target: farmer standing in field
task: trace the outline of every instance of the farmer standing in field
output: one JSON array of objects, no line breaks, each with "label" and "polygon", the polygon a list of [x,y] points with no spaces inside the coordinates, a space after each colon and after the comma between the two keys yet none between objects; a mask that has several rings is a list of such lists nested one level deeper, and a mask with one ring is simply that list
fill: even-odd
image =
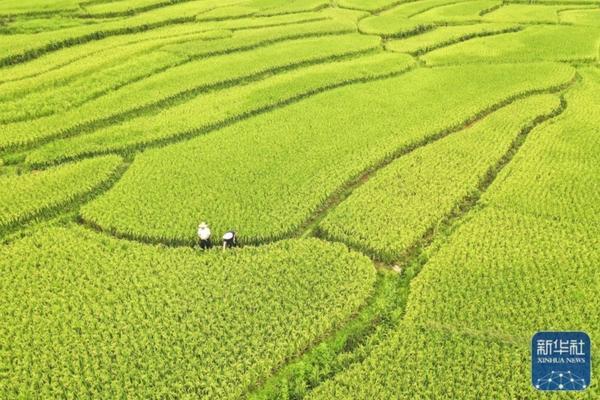
[{"label": "farmer standing in field", "polygon": [[199,244],[200,248],[204,250],[209,249],[212,247],[211,236],[211,231],[209,227],[205,222],[201,222],[198,227],[198,231],[197,232],[199,240]]},{"label": "farmer standing in field", "polygon": [[223,235],[223,250],[224,252],[227,248],[231,248],[236,246],[237,244],[236,234],[234,230],[230,230]]}]

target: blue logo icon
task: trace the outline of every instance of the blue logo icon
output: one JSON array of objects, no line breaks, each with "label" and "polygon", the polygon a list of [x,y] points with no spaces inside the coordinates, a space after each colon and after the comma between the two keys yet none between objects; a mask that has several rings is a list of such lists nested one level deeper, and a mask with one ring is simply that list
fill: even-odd
[{"label": "blue logo icon", "polygon": [[591,377],[591,342],[589,336],[583,332],[538,332],[533,336],[531,345],[532,365],[532,384],[537,390],[548,391],[579,391],[584,390],[590,385]]}]

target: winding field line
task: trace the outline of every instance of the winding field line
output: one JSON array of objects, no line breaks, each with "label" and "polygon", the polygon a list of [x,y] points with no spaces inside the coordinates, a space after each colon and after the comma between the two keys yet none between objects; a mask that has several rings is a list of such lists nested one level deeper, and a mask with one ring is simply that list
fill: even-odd
[{"label": "winding field line", "polygon": [[50,43],[40,47],[27,50],[0,58],[0,68],[22,63],[38,58],[43,55],[63,48],[70,47],[90,42],[96,40],[100,40],[112,36],[133,34],[159,28],[164,26],[187,23],[191,23],[195,21],[195,17],[181,17],[139,26],[135,27],[127,27],[115,29],[103,32],[100,31],[62,40],[57,42]]},{"label": "winding field line", "polygon": [[[550,114],[538,117],[531,125],[523,129],[515,139],[510,148],[498,162],[489,169],[487,175],[480,182],[475,193],[462,199],[457,206],[456,211],[446,216],[443,220],[438,230],[431,229],[416,243],[406,253],[397,263],[402,269],[402,273],[399,278],[399,288],[398,293],[402,298],[399,303],[402,310],[400,320],[404,319],[406,303],[410,292],[410,281],[416,277],[429,259],[447,239],[454,230],[469,213],[476,207],[481,196],[491,185],[500,171],[508,165],[525,141],[529,133],[536,127],[543,123],[560,115],[566,110],[567,104],[562,95],[560,106]],[[307,353],[300,356],[276,373],[261,387],[251,394],[260,394],[265,387],[276,387],[278,383],[289,378],[295,366],[300,367],[304,365],[316,362],[311,354]],[[360,309],[356,319],[365,318],[369,306]],[[370,254],[366,254],[377,264],[387,269],[391,269],[392,265],[382,264]],[[368,332],[360,343],[354,343],[354,347],[344,350],[349,351],[365,343]],[[323,383],[341,371],[336,371],[318,383]],[[350,365],[360,362],[366,355],[362,355],[353,361]],[[358,252],[365,253],[342,241],[347,246]],[[304,235],[312,235],[315,233],[309,230]],[[335,242],[327,238],[320,238],[325,241]],[[368,180],[368,176],[365,176],[361,184]],[[337,339],[334,334],[329,340]],[[335,207],[338,203],[331,205],[330,209]],[[364,327],[365,331],[369,332],[369,328]],[[474,120],[471,124],[478,122]],[[339,331],[343,332],[344,327]],[[309,391],[315,388],[311,387]]]},{"label": "winding field line", "polygon": [[[90,50],[88,53],[71,59],[63,63],[58,64],[45,70],[33,73],[29,75],[24,75],[19,78],[0,80],[0,85],[9,82],[18,81],[39,76],[62,68],[77,62],[83,59],[97,56],[97,50]],[[264,28],[290,26],[309,24],[315,22],[330,20],[328,17],[314,17],[316,18],[305,19],[283,23],[249,27],[250,28],[241,28],[226,29],[232,32],[257,29],[258,30]],[[157,38],[139,38],[139,40],[134,39],[136,32],[126,36],[131,36],[133,40],[125,43],[121,43],[103,48],[99,51],[106,51],[134,45],[149,41],[153,41]],[[189,39],[177,43],[184,43],[195,39],[190,36],[206,34],[211,30],[199,30],[185,33],[176,33],[163,36],[158,39],[160,40],[180,37]],[[164,46],[161,45],[156,48]]]},{"label": "winding field line", "polygon": [[[451,134],[462,130],[478,122],[498,110],[518,100],[526,98],[533,95],[547,93],[556,93],[565,90],[576,82],[578,78],[576,76],[572,81],[567,84],[541,90],[533,90],[517,96],[513,96],[487,109],[483,110],[476,115],[461,124],[444,130],[428,137],[424,138],[410,146],[399,149],[394,153],[388,157],[380,161],[360,174],[352,178],[325,200],[323,204],[315,211],[311,217],[306,220],[292,236],[306,237],[307,236],[318,235],[317,227],[320,221],[324,219],[329,212],[351,195],[353,191],[364,184],[375,174],[399,158],[406,155],[419,148],[426,146]],[[369,255],[372,259],[374,255]]]},{"label": "winding field line", "polygon": [[[154,76],[189,63],[214,57],[254,50],[280,43],[296,40],[340,35],[350,32],[341,29],[337,31],[293,34],[272,39],[266,39],[262,41],[244,46],[233,47],[212,52],[202,53],[186,57],[180,61],[172,63],[156,69],[147,75],[138,76],[102,90],[76,104],[72,109],[76,109],[107,94],[125,87],[134,83],[141,82]],[[0,125],[3,124],[32,121],[45,117],[53,115],[57,115],[65,111],[56,111],[49,114],[43,114],[30,117],[15,118],[5,121],[0,121]],[[85,71],[80,74],[74,74],[63,81],[61,87],[65,86],[82,76],[86,76],[93,73],[94,69]],[[189,40],[185,41],[165,44],[152,49],[139,50],[138,54],[142,54],[148,51],[160,51],[163,46],[182,44]],[[118,59],[113,63],[101,66],[95,69],[99,71],[107,67],[118,64],[123,59]],[[18,96],[14,96],[13,99],[17,99],[25,96],[29,93],[25,91]],[[85,126],[85,122],[84,124],[79,126]]]},{"label": "winding field line", "polygon": [[38,210],[35,214],[19,220],[13,224],[6,226],[0,228],[0,243],[5,244],[11,242],[11,235],[21,231],[26,231],[30,226],[34,226],[42,221],[47,221],[51,219],[65,214],[74,213],[78,210],[81,205],[86,203],[101,195],[111,189],[114,185],[123,175],[127,170],[132,160],[123,159],[125,160],[115,169],[110,178],[104,181],[89,191],[57,205]]}]

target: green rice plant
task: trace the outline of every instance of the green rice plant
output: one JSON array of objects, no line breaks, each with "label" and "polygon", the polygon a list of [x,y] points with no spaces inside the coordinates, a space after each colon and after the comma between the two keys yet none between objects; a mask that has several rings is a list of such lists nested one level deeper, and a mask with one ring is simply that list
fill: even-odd
[{"label": "green rice plant", "polygon": [[[228,31],[195,32],[193,29],[162,38],[148,40],[132,41],[119,43],[114,40],[112,45],[97,46],[98,42],[83,45],[79,53],[75,54],[73,47],[41,58],[52,58],[55,54],[72,53],[74,59],[59,61],[55,67],[44,71],[37,71],[37,66],[32,66],[35,62],[17,65],[7,70],[8,74],[5,81],[0,84],[1,93],[0,98],[3,104],[9,105],[13,102],[22,101],[23,97],[30,96],[34,93],[45,91],[46,97],[52,97],[47,93],[53,90],[62,90],[70,85],[76,86],[78,80],[89,79],[97,79],[96,93],[111,83],[113,89],[136,79],[184,62],[189,59],[183,54],[173,54],[169,52],[163,51],[164,59],[160,59],[153,53],[160,53],[163,47],[178,43],[182,44],[189,40],[203,43],[205,47],[214,47],[215,39],[231,37],[232,33]],[[115,84],[107,80],[108,78],[96,78],[97,75],[106,74],[109,69],[113,71]],[[125,65],[134,70],[127,73],[132,76],[127,80],[124,72],[117,69]],[[143,62],[146,57],[156,57],[152,62]],[[93,53],[89,53],[88,47],[93,49]],[[18,70],[18,74],[10,74]]]},{"label": "green rice plant", "polygon": [[[556,399],[562,397],[536,391],[531,387],[529,367],[531,363],[529,346],[522,346],[492,337],[481,337],[460,333],[442,326],[423,325],[404,322],[399,325],[394,335],[384,342],[362,363],[354,365],[316,389],[304,399],[310,400],[349,399],[356,400],[387,399],[409,400],[417,398],[428,399],[502,400],[515,399]],[[574,398],[586,398],[582,393]]]},{"label": "green rice plant", "polygon": [[[589,4],[596,5],[600,4],[598,0],[559,0],[561,1],[553,0],[536,0],[536,3],[552,5],[560,4],[573,5],[587,5]],[[512,0],[512,2],[519,3],[532,3],[528,0]]]},{"label": "green rice plant", "polygon": [[315,239],[283,241],[269,246],[202,253],[192,249],[167,249],[118,240],[77,227],[42,229],[26,238],[0,248],[0,311],[2,318],[0,329],[2,377],[0,381],[0,397],[7,400],[22,398],[170,398],[235,399],[241,397],[291,358],[297,356],[322,337],[343,324],[365,301],[371,293],[376,272],[369,259],[338,244],[330,244]]},{"label": "green rice plant", "polygon": [[49,16],[41,16],[37,18],[23,17],[24,16],[9,18],[5,24],[0,23],[0,34],[26,34],[37,33],[45,31],[50,31],[97,23],[99,21],[91,19],[87,20],[83,20],[64,15],[53,15]]},{"label": "green rice plant", "polygon": [[558,12],[559,20],[560,22],[581,25],[600,26],[600,9],[582,9],[572,10],[566,9],[568,10],[562,10]]},{"label": "green rice plant", "polygon": [[[200,1],[190,1],[128,17],[111,20],[103,23],[34,34],[27,34],[0,36],[0,51],[3,55],[0,59],[0,66],[22,62],[35,58],[52,51],[117,35],[124,35],[158,28],[169,25],[185,23],[194,23],[196,16],[219,6],[236,3],[236,0],[202,0]],[[325,17],[313,12],[267,17],[219,21],[199,22],[204,30],[219,29],[246,29],[254,27],[279,25],[304,20],[313,20]]]},{"label": "green rice plant", "polygon": [[531,22],[540,23],[559,23],[559,12],[573,8],[582,8],[581,4],[577,6],[555,5],[529,4],[507,4],[484,16],[484,20],[496,22],[504,22],[527,23]]},{"label": "green rice plant", "polygon": [[387,41],[385,45],[387,50],[399,52],[405,52],[413,54],[420,55],[435,49],[482,36],[486,36],[504,33],[513,32],[522,29],[519,25],[513,24],[506,24],[482,23],[478,24],[439,27],[431,31],[419,35],[401,39]]},{"label": "green rice plant", "polygon": [[560,223],[551,219],[522,213],[515,209],[504,209],[491,206],[473,214],[468,222],[459,228],[444,247],[428,263],[418,277],[412,281],[406,316],[408,320],[418,322],[432,322],[458,330],[497,335],[515,340],[526,346],[533,333],[540,330],[567,330],[575,328],[588,332],[591,336],[600,333],[600,325],[596,317],[600,311],[597,266],[600,259],[597,249],[598,228],[593,236],[585,226],[571,223]]},{"label": "green rice plant", "polygon": [[250,6],[246,4],[242,5],[234,5],[216,8],[207,12],[203,13],[196,17],[197,21],[205,21],[222,20],[232,18],[236,18],[249,17],[254,15],[260,11],[260,8]]},{"label": "green rice plant", "polygon": [[[289,13],[294,13],[310,11],[317,11],[329,7],[331,3],[329,0],[305,0],[288,2],[290,1],[277,1],[273,2],[272,0],[264,1],[266,0],[259,0],[255,3],[261,4],[263,9],[255,15],[263,16],[278,15]],[[277,3],[269,7],[264,5],[272,2]]]},{"label": "green rice plant", "polygon": [[[42,55],[25,63],[9,65],[2,68],[3,73],[0,77],[0,83],[4,84],[8,82],[17,81],[28,78],[40,77],[47,73],[63,68],[75,63],[99,56],[101,60],[105,57],[110,55],[114,51],[120,51],[121,47],[129,46],[137,43],[158,41],[159,43],[165,39],[181,37],[205,31],[199,24],[183,24],[181,25],[165,26],[160,28],[124,35],[107,37],[102,40],[92,41],[75,46],[62,48]],[[2,94],[6,93],[3,88]],[[100,61],[96,59],[96,64]]]},{"label": "green rice plant", "polygon": [[[208,33],[201,33],[184,38],[170,38],[159,42],[153,41],[110,50],[101,63],[95,58],[86,58],[43,76],[4,84],[4,93],[0,98],[4,98],[0,110],[0,120],[5,123],[40,117],[60,112],[68,111],[88,101],[132,83],[138,82],[156,73],[168,74],[168,69],[188,63],[199,58],[203,59],[216,55],[251,49],[294,39],[350,31],[341,23],[328,21],[323,23],[303,25],[285,29],[280,27],[267,28],[230,35],[222,40],[215,40],[214,35],[206,37]],[[44,124],[48,129],[48,124],[45,120]]]},{"label": "green rice plant", "polygon": [[[431,255],[420,274],[412,280],[406,316],[394,335],[380,345],[364,362],[355,365],[315,390],[308,399],[436,398],[445,399],[547,399],[549,394],[535,391],[530,385],[530,341],[533,333],[540,330],[583,330],[595,338],[600,332],[600,283],[597,268],[600,261],[598,219],[598,152],[600,148],[597,131],[600,120],[600,75],[596,68],[580,70],[583,80],[567,94],[567,109],[560,116],[535,128],[508,166],[503,169],[483,196],[479,205],[460,223],[440,250]],[[594,399],[600,395],[598,384],[592,384],[586,391],[577,394],[575,398]],[[592,364],[600,361],[594,344]],[[561,398],[558,393],[550,398]]]},{"label": "green rice plant", "polygon": [[[191,25],[184,25],[185,29],[164,29],[160,32],[149,32],[133,35],[127,41],[120,37],[116,37],[97,42],[90,43],[74,48],[64,49],[25,64],[20,64],[7,69],[6,81],[0,83],[0,100],[14,100],[32,92],[54,88],[60,88],[73,80],[124,64],[133,64],[131,68],[139,72],[133,76],[138,79],[151,71],[158,71],[199,58],[251,49],[281,41],[313,36],[347,33],[355,31],[354,23],[335,20],[319,20],[296,24],[237,31],[218,30],[202,31]],[[172,58],[148,65],[136,60],[156,51],[168,52]],[[56,63],[55,67],[48,70],[40,65],[40,59],[49,64]]]},{"label": "green rice plant", "polygon": [[562,64],[543,64],[467,66],[415,70],[399,77],[336,89],[227,127],[207,135],[170,147],[147,151],[137,157],[125,175],[111,190],[82,209],[82,218],[109,231],[143,240],[187,244],[193,241],[198,218],[209,221],[218,234],[235,227],[242,241],[254,243],[273,240],[295,233],[325,201],[348,182],[387,159],[448,129],[460,126],[512,99],[534,92],[565,84],[573,79],[575,70]]},{"label": "green rice plant", "polygon": [[[600,116],[600,74],[597,69],[580,70],[584,80],[568,93],[566,111],[555,119],[535,128],[512,161],[500,174],[481,199],[480,210],[456,232],[413,282],[407,316],[412,321],[428,321],[478,332],[494,332],[517,339],[526,346],[533,331],[577,329],[589,332],[592,337],[600,333],[600,321],[596,317],[600,312],[600,283],[597,272],[600,255],[598,251],[599,223],[599,203],[600,165],[597,161],[600,144],[597,133]],[[476,301],[485,292],[485,302]]]},{"label": "green rice plant", "polygon": [[[64,85],[48,86],[44,89],[21,91],[22,95],[15,98],[10,98],[0,103],[0,124],[6,124],[33,119],[72,109],[90,100],[117,89],[139,79],[152,74],[171,65],[183,62],[183,57],[162,51],[155,51],[144,54],[140,54],[134,57],[92,72],[88,74],[81,74],[73,79],[69,79]],[[18,86],[35,86],[37,79],[30,79],[28,85],[21,81]]]},{"label": "green rice plant", "polygon": [[46,0],[8,0],[0,3],[0,16],[34,15],[39,14],[62,12],[71,12],[77,10],[79,4],[79,0],[56,0],[50,2]]},{"label": "green rice plant", "polygon": [[[221,126],[330,89],[352,83],[384,77],[402,72],[414,65],[414,60],[410,56],[380,52],[381,53],[316,65],[271,76],[266,79],[242,86],[235,86],[218,91],[205,94],[179,105],[163,109],[152,116],[142,116],[86,134],[51,142],[27,153],[26,162],[33,165],[43,165],[86,155],[118,151],[131,151],[154,143],[180,139],[216,129]],[[195,110],[204,110],[201,114]]]},{"label": "green rice plant", "polygon": [[385,9],[390,8],[398,4],[405,2],[405,0],[373,0],[369,1],[361,0],[336,0],[337,6],[351,9],[362,10],[376,12]]},{"label": "green rice plant", "polygon": [[478,186],[486,177],[488,173],[511,148],[518,135],[538,118],[554,113],[561,107],[558,97],[550,95],[540,95],[517,101],[499,110],[477,123],[427,146],[418,149],[381,170],[365,184],[355,191],[318,225],[319,235],[348,244],[389,263],[395,262],[424,236],[429,233],[466,198],[478,190]]},{"label": "green rice plant", "polygon": [[[424,14],[430,10],[434,10],[447,5],[452,7],[456,0],[425,0],[401,3],[397,6],[385,11],[378,15],[368,17],[361,20],[359,24],[359,31],[370,34],[377,34],[387,38],[394,38],[410,36],[433,29],[436,25],[428,19],[420,20],[419,15]],[[468,2],[464,7],[461,2],[453,7],[458,7],[455,12],[460,15],[468,11],[464,9],[470,4],[479,4],[479,2]]]},{"label": "green rice plant", "polygon": [[432,9],[446,5],[456,4],[457,0],[420,0],[418,1],[405,1],[398,4],[397,6],[383,12],[379,15],[389,18],[395,18],[396,20],[400,20],[413,17]]},{"label": "green rice plant", "polygon": [[480,12],[503,4],[500,0],[475,0],[473,1],[463,1],[452,4],[442,5],[438,7],[432,8],[419,14],[413,15],[412,19],[423,21],[430,21],[442,23],[447,22],[474,21],[481,20]]},{"label": "green rice plant", "polygon": [[557,222],[578,224],[589,228],[589,235],[598,234],[600,223],[600,165],[598,161],[598,152],[600,141],[597,133],[600,122],[600,70],[592,68],[578,70],[584,80],[566,95],[567,109],[561,116],[533,131],[531,140],[527,143],[500,177],[505,181],[482,199],[484,203],[532,215],[551,219]]},{"label": "green rice plant", "polygon": [[201,93],[263,78],[275,72],[375,50],[379,45],[378,38],[353,34],[349,35],[332,36],[302,39],[280,43],[249,51],[223,55],[186,63],[133,83],[87,103],[83,107],[55,116],[54,120],[57,131],[52,129],[47,118],[36,120],[30,123],[22,122],[4,125],[3,129],[5,134],[0,138],[0,149],[30,144],[38,140],[50,138],[84,123],[154,106],[192,98]]},{"label": "green rice plant", "polygon": [[553,61],[575,61],[596,60],[598,56],[597,42],[600,37],[600,27],[556,25],[557,26],[529,26],[522,31],[495,36],[478,38],[433,51],[422,57],[427,63],[436,65],[449,64],[508,62],[529,62],[542,60]]},{"label": "green rice plant", "polygon": [[[199,38],[209,38],[217,32],[217,34],[224,32],[218,25],[208,26],[199,23],[166,26],[150,30],[123,35],[107,37],[102,40],[83,43],[73,47],[68,47],[44,54],[26,63],[11,65],[3,68],[3,73],[0,77],[0,83],[19,80],[30,77],[38,78],[43,74],[74,65],[72,72],[81,72],[81,68],[77,68],[80,63],[86,65],[94,60],[98,64],[100,60],[111,59],[115,52],[119,53],[128,51],[134,54],[158,48],[172,43],[191,43]],[[355,24],[351,21],[347,21],[342,13],[328,13],[324,15],[312,13],[298,15],[261,18],[255,18],[262,22],[262,26],[245,29],[237,29],[234,35],[240,38],[234,43],[215,43],[203,42],[203,46],[197,45],[192,52],[185,52],[185,54],[199,56],[221,51],[235,50],[243,46],[255,33],[255,40],[264,33],[263,42],[270,37],[268,29],[274,29],[271,33],[273,39],[282,38],[286,28],[290,38],[297,33],[308,32],[312,30],[316,33],[348,32],[355,31]],[[6,86],[0,86],[3,90],[1,94],[7,93]],[[240,28],[244,26],[243,22],[239,22]]]},{"label": "green rice plant", "polygon": [[21,175],[14,175],[0,176],[0,185],[7,190],[0,191],[0,231],[13,227],[24,221],[66,204],[92,191],[111,178],[115,173],[117,168],[121,163],[122,158],[112,155],[82,161],[40,171],[35,171]]},{"label": "green rice plant", "polygon": [[171,6],[180,2],[191,1],[189,0],[117,0],[115,1],[105,1],[98,3],[92,3],[83,7],[84,12],[81,13],[81,16],[90,17],[100,17],[104,18],[118,16],[131,15],[157,8],[166,7]]},{"label": "green rice plant", "polygon": [[374,16],[365,18],[360,21],[358,26],[361,33],[379,35],[385,38],[399,38],[414,35],[434,28],[433,23],[416,21],[385,14],[387,15]]}]

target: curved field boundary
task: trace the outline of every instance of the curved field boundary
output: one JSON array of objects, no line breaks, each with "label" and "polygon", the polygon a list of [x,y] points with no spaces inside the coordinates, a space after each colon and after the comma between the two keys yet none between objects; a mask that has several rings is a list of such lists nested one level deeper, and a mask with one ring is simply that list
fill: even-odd
[{"label": "curved field boundary", "polygon": [[409,15],[408,18],[412,18],[416,16],[420,15],[432,10],[439,8],[454,6],[454,5],[466,3],[469,3],[473,0],[460,0],[462,1],[451,2],[444,4],[440,4],[424,9],[420,10],[417,12]]},{"label": "curved field boundary", "polygon": [[[136,36],[132,36],[132,41],[122,43],[118,43],[101,49],[90,49],[87,53],[80,56],[71,58],[67,61],[58,64],[49,68],[29,74],[22,75],[16,78],[2,80],[0,77],[0,84],[36,77],[46,73],[54,71],[77,62],[83,59],[97,56],[97,51],[107,51],[124,47],[137,45],[147,41],[164,40],[179,38],[183,39],[181,42],[188,40],[193,40],[191,36],[207,34],[212,30],[199,30],[180,33],[173,33],[168,35],[155,38],[154,37],[133,39]],[[253,27],[250,29],[263,29],[275,27],[280,27],[301,25],[315,23],[328,20],[328,18],[322,17],[302,20],[278,24],[272,24],[269,26],[263,26]],[[231,32],[242,30],[241,28],[236,29],[226,29],[226,31]],[[345,30],[339,33],[346,32]]]},{"label": "curved field boundary", "polygon": [[67,47],[83,44],[91,41],[103,39],[110,36],[123,35],[146,31],[170,25],[186,23],[191,23],[195,21],[195,16],[190,17],[181,17],[153,23],[132,27],[126,27],[105,31],[100,31],[48,44],[38,48],[32,49],[16,54],[0,58],[0,67],[22,63],[39,57],[47,53]]},{"label": "curved field boundary", "polygon": [[[23,51],[0,59],[0,69],[7,66],[26,62],[39,57],[43,55],[63,48],[70,47],[113,36],[126,35],[143,32],[166,26],[179,24],[192,23],[197,22],[196,15],[177,17],[150,23],[145,23],[129,27],[121,27],[104,31],[98,31],[57,41],[35,48]],[[226,28],[225,29],[233,30],[254,29],[262,27],[282,26],[292,21],[280,21],[255,25]],[[303,18],[299,18],[293,22],[322,20],[328,18],[325,16],[320,16],[315,12],[314,15]],[[277,18],[278,16],[272,17],[264,17],[264,19]],[[308,14],[312,13],[298,13],[297,15]],[[203,11],[210,11],[214,8]],[[210,30],[209,26],[206,30]],[[283,17],[283,14],[278,17]]]},{"label": "curved field boundary", "polygon": [[[501,34],[517,32],[526,28],[519,26],[515,26],[495,31],[487,31],[468,33],[458,37],[442,41],[439,42],[414,51],[410,51],[407,53],[416,56],[420,56],[425,54],[429,52],[440,48],[450,46],[462,42],[481,37],[501,35]],[[386,50],[391,51],[395,51],[394,49],[390,48],[390,44],[386,42],[385,46]]]},{"label": "curved field boundary", "polygon": [[120,178],[125,172],[131,162],[123,161],[109,173],[106,179],[103,179],[86,191],[81,193],[70,196],[66,196],[63,200],[54,202],[25,213],[10,223],[0,226],[0,238],[4,237],[24,228],[24,224],[29,224],[35,221],[46,220],[69,211],[93,199],[109,190]]},{"label": "curved field boundary", "polygon": [[[190,129],[184,130],[147,141],[135,142],[118,146],[108,146],[102,149],[85,150],[86,143],[102,139],[99,131],[74,137],[74,139],[85,146],[74,153],[67,150],[55,153],[44,153],[45,148],[41,147],[36,151],[30,152],[26,160],[27,164],[38,167],[46,166],[71,160],[75,160],[101,154],[110,154],[114,153],[126,156],[142,150],[170,145],[221,129],[236,123],[295,103],[324,92],[349,85],[365,83],[395,77],[407,72],[416,67],[413,63],[401,64],[402,58],[398,59],[399,64],[391,68],[382,64],[381,70],[369,75],[357,73],[353,76],[347,76],[343,73],[344,63],[367,62],[371,57],[370,53],[363,57],[352,57],[335,60],[340,63],[331,67],[338,70],[340,74],[315,85],[307,84],[299,90],[285,93],[275,101],[265,101],[263,105],[258,104],[254,107],[240,108],[234,114],[227,116],[223,119],[219,117],[207,120],[199,125]],[[263,80],[251,83],[245,88],[248,96],[255,96],[254,88],[259,93],[268,93],[271,89],[279,93],[281,84],[277,81],[277,77],[270,76]],[[329,63],[321,63],[309,66],[305,69],[286,71],[296,75],[294,79],[303,79],[302,74],[306,72],[307,76],[319,67],[327,67]],[[238,98],[231,96],[238,86],[224,89],[230,92],[223,95],[222,91],[215,93],[214,104],[219,101],[221,95],[229,100]],[[72,145],[66,137],[64,143],[52,142],[47,145],[53,148],[63,147],[67,149]],[[373,57],[381,56],[386,53],[376,53]],[[278,77],[285,78],[281,73]]]},{"label": "curved field boundary", "polygon": [[[2,357],[12,365],[0,390],[4,399],[16,393],[30,397],[42,392],[45,398],[58,398],[69,392],[78,397],[111,398],[127,393],[133,398],[187,397],[204,393],[203,398],[238,398],[254,383],[269,376],[274,368],[292,358],[346,322],[371,294],[377,277],[372,262],[367,257],[338,244],[326,243],[317,239],[292,240],[253,249],[241,249],[223,254],[217,250],[200,254],[190,249],[164,249],[119,241],[74,226],[37,229],[34,235],[1,248],[0,262],[3,273],[1,300],[8,312],[3,338],[18,338],[8,342]],[[78,372],[68,368],[82,358],[92,373],[84,382]],[[169,354],[172,364],[189,366],[173,374],[164,373],[164,355]],[[33,288],[32,293],[43,293],[23,301],[17,296]],[[97,353],[116,355],[95,363]],[[116,320],[122,340],[115,340],[114,331]],[[120,393],[120,378],[130,382]],[[140,339],[151,343],[132,348]],[[193,351],[185,351],[190,342],[197,344]],[[154,385],[148,385],[149,370],[153,378]],[[101,325],[85,324],[80,321],[95,321]],[[46,340],[49,336],[58,339],[56,343]],[[92,309],[84,305],[91,302],[97,306]],[[223,341],[223,330],[229,333]],[[50,304],[52,313],[45,312]],[[92,350],[71,351],[75,348]]]},{"label": "curved field boundary", "polygon": [[[310,218],[309,218],[290,236],[301,236],[318,235],[318,225],[330,211],[350,196],[355,189],[361,186],[368,181],[370,177],[383,168],[389,165],[394,161],[418,148],[425,146],[456,132],[460,131],[473,124],[483,119],[498,110],[518,100],[523,99],[536,94],[555,93],[562,91],[573,85],[579,79],[576,75],[570,82],[557,86],[541,90],[534,90],[515,96],[513,96],[486,109],[466,120],[462,124],[446,129],[419,141],[410,146],[403,147],[385,159],[381,160],[370,168],[364,171],[350,180],[331,195],[325,201]],[[564,105],[559,111],[557,115],[564,111]],[[410,250],[408,254],[412,253],[415,250]],[[553,114],[546,119],[554,117]]]},{"label": "curved field boundary", "polygon": [[[122,81],[115,85],[104,85],[107,87],[98,91],[76,103],[71,105],[68,111],[81,107],[88,103],[114,91],[135,83],[140,82],[153,76],[192,62],[213,57],[258,49],[279,43],[289,41],[305,39],[340,35],[352,32],[350,29],[340,27],[329,31],[303,32],[285,34],[280,36],[274,35],[274,37],[253,41],[245,45],[234,45],[211,51],[202,51],[195,54],[185,55],[183,52],[178,61],[174,56],[172,62],[165,63],[148,73],[133,77],[130,79]],[[55,115],[58,116],[68,110],[58,109],[48,114],[44,113],[33,116],[22,116],[4,120],[0,122],[5,124],[29,121],[34,121],[41,118]],[[93,74],[94,68],[86,70],[80,74],[74,74],[64,79],[61,86],[66,86],[70,83],[83,76],[86,77]],[[154,49],[155,52],[161,52],[168,53],[169,49],[163,49],[163,47],[182,44],[193,39],[187,39],[182,42],[162,44]],[[13,97],[13,99],[21,98],[31,93],[25,90],[18,95]],[[115,60],[108,68],[115,65],[124,60],[120,58]],[[152,49],[143,49],[136,53],[140,54],[145,54]],[[98,71],[107,67],[104,65],[97,68]],[[133,53],[129,58],[134,57]]]},{"label": "curved field boundary", "polygon": [[[378,296],[383,297],[382,301],[394,302],[395,312],[393,315],[382,314],[391,319],[391,323],[384,321],[379,331],[373,331],[372,327],[358,325],[369,317],[375,318],[370,312],[371,303],[361,311],[353,322],[340,330],[338,334],[316,346],[309,352],[291,362],[275,374],[261,387],[257,389],[248,397],[253,400],[278,398],[296,394],[295,398],[302,399],[314,388],[324,383],[340,372],[365,359],[376,344],[386,337],[384,332],[391,332],[397,322],[404,318],[410,289],[410,281],[419,274],[425,264],[474,208],[483,194],[490,186],[501,171],[507,166],[523,144],[529,132],[544,122],[557,117],[566,109],[566,103],[561,95],[561,105],[553,113],[537,118],[533,125],[522,131],[502,158],[489,170],[487,176],[478,184],[478,192],[461,200],[453,213],[447,215],[436,232],[432,231],[426,233],[407,255],[398,262],[403,272],[396,280],[397,287],[393,297],[386,297],[386,291],[377,291]],[[360,338],[357,342],[350,341],[344,336],[349,331]],[[366,349],[354,354],[356,349],[366,345]],[[315,382],[314,375],[318,377]],[[329,241],[328,237],[323,239]]]},{"label": "curved field boundary", "polygon": [[484,9],[479,12],[479,16],[482,17],[497,10],[506,5],[506,2],[503,1],[503,2],[494,6]]},{"label": "curved field boundary", "polygon": [[372,8],[368,7],[363,7],[363,8],[346,4],[342,1],[334,1],[334,6],[338,8],[350,10],[361,11],[374,15],[390,10],[400,5],[411,2],[418,1],[416,0],[392,0],[385,3],[388,3],[377,7]]},{"label": "curved field boundary", "polygon": [[[369,176],[403,155],[408,153],[417,148],[424,146],[449,134],[460,130],[492,113],[498,109],[517,100],[533,94],[552,93],[562,90],[572,84],[577,78],[573,77],[571,81],[560,85],[542,89],[530,90],[508,98],[480,111],[458,124],[426,137],[408,145],[402,146],[384,158],[375,163],[357,175],[348,179],[346,183],[334,190],[315,210],[304,222],[300,222],[296,227],[292,227],[285,233],[278,234],[267,239],[246,240],[246,244],[255,245],[267,243],[286,238],[308,235],[307,231],[313,231],[321,219],[327,214],[329,210],[335,207],[351,194],[354,189],[366,181]],[[145,235],[127,233],[113,229],[105,229],[93,222],[86,219],[86,224],[92,227],[103,231],[114,236],[132,240],[136,240],[151,244],[162,244],[176,247],[190,245],[190,241],[186,239],[178,239],[171,237],[165,240]]]},{"label": "curved field boundary", "polygon": [[76,14],[78,18],[105,18],[124,17],[131,16],[148,11],[175,5],[186,2],[195,1],[193,0],[168,0],[164,1],[159,1],[155,3],[140,7],[128,9],[123,11],[110,12],[98,13],[88,12],[85,3],[80,3],[81,8],[84,10],[84,13]]},{"label": "curved field boundary", "polygon": [[[307,66],[346,58],[377,51],[377,47],[366,42],[362,36],[354,35],[361,40],[354,48],[349,46],[344,50],[332,51],[328,54],[317,56],[298,57],[286,63],[279,63],[262,69],[256,68],[248,74],[235,77],[217,78],[198,85],[195,81],[194,86],[180,87],[175,90],[171,90],[172,94],[164,95],[157,100],[142,102],[137,101],[125,109],[114,112],[111,108],[96,114],[95,119],[79,120],[73,125],[58,131],[49,131],[48,120],[39,120],[40,124],[35,129],[23,122],[11,131],[10,137],[6,135],[0,142],[0,151],[8,152],[17,149],[26,150],[59,138],[63,138],[108,125],[170,106],[184,102],[202,93],[230,87],[262,79],[271,75]],[[56,114],[53,118],[59,120],[73,115],[65,114]]]}]

